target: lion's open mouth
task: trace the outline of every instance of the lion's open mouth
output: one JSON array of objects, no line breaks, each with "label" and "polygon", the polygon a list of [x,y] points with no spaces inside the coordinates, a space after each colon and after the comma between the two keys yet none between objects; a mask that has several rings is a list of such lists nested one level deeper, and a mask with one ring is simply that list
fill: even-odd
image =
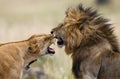
[{"label": "lion's open mouth", "polygon": [[60,48],[61,47],[65,44],[64,40],[60,37],[55,37],[57,40],[57,44]]},{"label": "lion's open mouth", "polygon": [[63,37],[60,35],[55,34],[54,30],[52,30],[51,33],[52,34],[55,36],[53,37],[57,39],[57,43],[58,47],[62,47],[65,43],[65,41],[64,37]]},{"label": "lion's open mouth", "polygon": [[58,38],[57,44],[59,45],[63,45],[64,43],[65,42],[61,39],[63,38]]}]

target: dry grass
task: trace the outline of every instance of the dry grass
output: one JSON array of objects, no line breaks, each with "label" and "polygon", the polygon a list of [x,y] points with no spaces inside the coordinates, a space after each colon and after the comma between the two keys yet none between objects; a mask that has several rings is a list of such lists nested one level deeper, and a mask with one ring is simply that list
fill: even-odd
[{"label": "dry grass", "polygon": [[[94,8],[96,8],[96,6],[93,2],[93,0],[89,1],[91,0],[59,0],[61,1],[55,0],[0,0],[0,39],[0,43],[12,41],[15,41],[25,39],[32,35],[32,34],[49,33],[51,29],[57,25],[64,17],[65,11],[66,10],[68,6],[74,5],[80,3],[84,3],[84,5],[93,5]],[[71,58],[65,55],[67,54],[64,53],[64,49],[58,49],[58,47],[56,46],[54,46],[56,50],[56,54],[53,56],[52,57],[48,55],[41,58],[40,57],[40,61],[35,63],[33,66],[38,67],[51,77],[47,78],[49,79],[73,79],[73,77],[71,71]],[[120,43],[120,34],[119,36],[120,30],[120,15],[119,6],[109,6],[109,7],[99,8],[99,12],[106,17],[111,19],[111,22],[114,24],[115,28],[115,33],[118,37]],[[118,4],[117,0],[115,1],[117,2],[113,4]],[[113,9],[109,8],[110,7],[114,8]],[[118,1],[120,2],[119,0]]]}]

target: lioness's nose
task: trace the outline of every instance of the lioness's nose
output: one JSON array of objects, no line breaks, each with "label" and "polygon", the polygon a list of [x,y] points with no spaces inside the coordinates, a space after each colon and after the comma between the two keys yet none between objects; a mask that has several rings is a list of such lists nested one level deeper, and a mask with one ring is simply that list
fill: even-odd
[{"label": "lioness's nose", "polygon": [[52,34],[48,34],[49,39],[50,38],[53,38],[55,36]]}]

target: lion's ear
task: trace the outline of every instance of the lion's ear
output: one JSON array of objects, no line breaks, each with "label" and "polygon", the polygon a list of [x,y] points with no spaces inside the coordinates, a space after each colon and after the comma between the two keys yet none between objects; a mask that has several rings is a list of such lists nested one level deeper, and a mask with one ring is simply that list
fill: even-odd
[{"label": "lion's ear", "polygon": [[82,17],[81,14],[81,12],[77,9],[79,8],[72,7],[70,9],[69,7],[67,11],[66,12],[66,17],[72,18],[73,19],[78,20]]}]

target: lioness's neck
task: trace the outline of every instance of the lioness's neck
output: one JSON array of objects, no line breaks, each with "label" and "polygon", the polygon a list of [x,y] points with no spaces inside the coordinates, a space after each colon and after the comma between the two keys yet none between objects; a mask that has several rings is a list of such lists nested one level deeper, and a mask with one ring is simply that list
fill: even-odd
[{"label": "lioness's neck", "polygon": [[5,48],[4,47],[9,49],[13,49],[12,48],[17,50],[21,56],[22,57],[24,57],[28,50],[29,45],[29,41],[23,40],[25,41],[12,42],[1,44],[0,43],[0,47],[1,47]]}]

